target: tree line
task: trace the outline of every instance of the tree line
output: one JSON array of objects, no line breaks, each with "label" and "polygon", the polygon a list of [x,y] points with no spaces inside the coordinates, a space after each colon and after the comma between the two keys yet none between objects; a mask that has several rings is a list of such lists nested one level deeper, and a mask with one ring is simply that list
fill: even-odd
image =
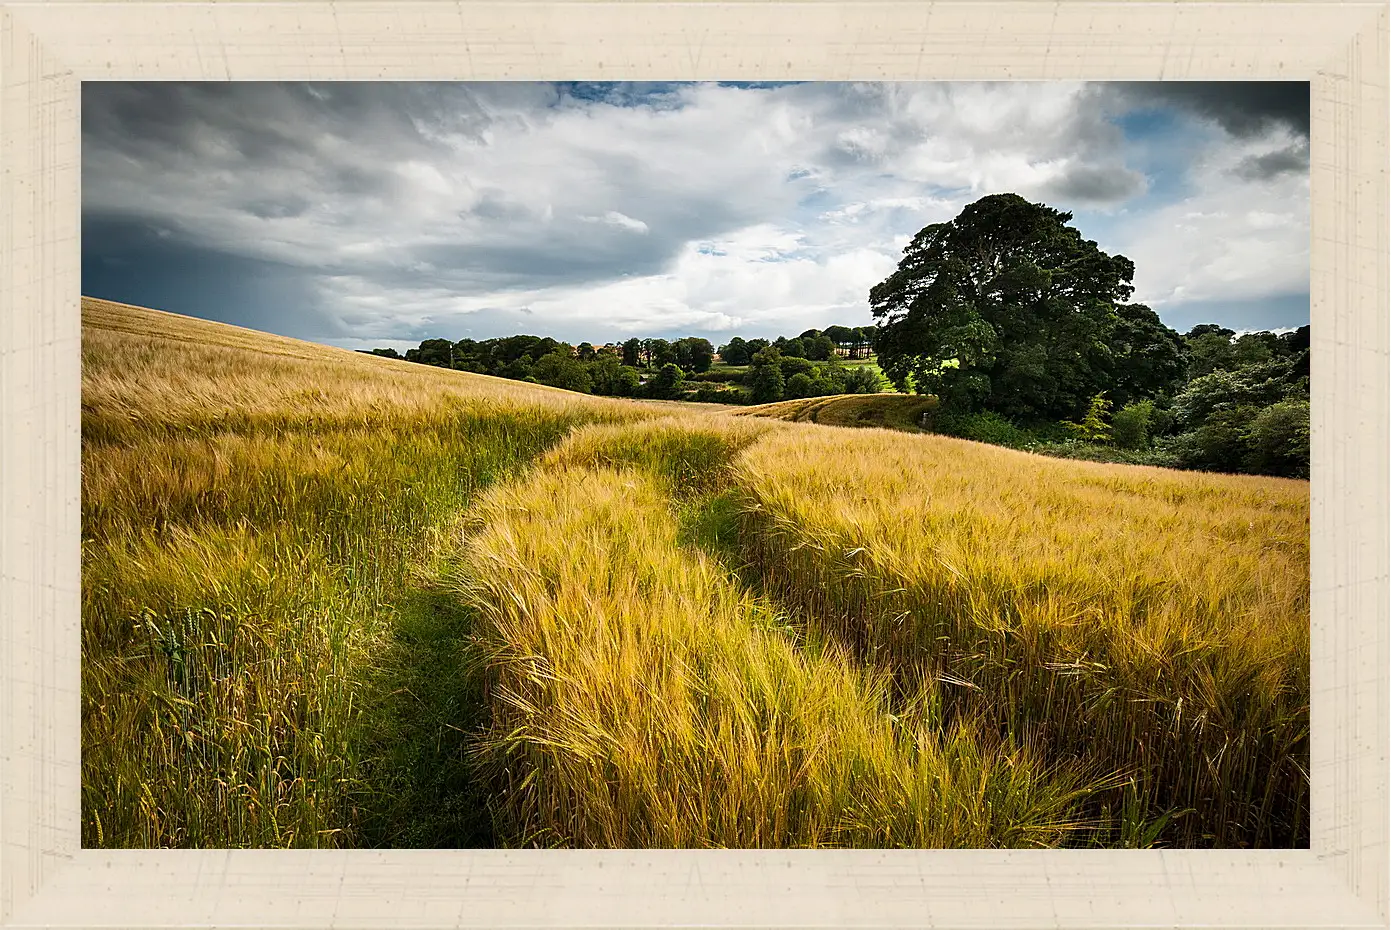
[{"label": "tree line", "polygon": [[736,336],[718,350],[721,360],[727,364],[741,366],[750,364],[755,354],[771,345],[778,350],[781,356],[800,358],[812,361],[827,361],[841,355],[852,360],[871,358],[875,336],[875,326],[851,327],[832,325],[823,330],[809,329],[794,338],[779,337],[772,342],[758,338],[747,340]]},{"label": "tree line", "polygon": [[877,392],[882,385],[875,371],[843,365],[841,357],[853,360],[870,358],[874,328],[835,326],[822,330],[810,329],[794,337],[733,339],[719,348],[720,367],[714,367],[716,351],[708,339],[693,336],[674,340],[634,337],[617,344],[596,346],[586,341],[573,345],[547,337],[517,335],[484,340],[431,338],[403,354],[387,347],[364,351],[369,354],[601,395],[659,399],[680,399],[731,404],[764,403],[791,397]]}]

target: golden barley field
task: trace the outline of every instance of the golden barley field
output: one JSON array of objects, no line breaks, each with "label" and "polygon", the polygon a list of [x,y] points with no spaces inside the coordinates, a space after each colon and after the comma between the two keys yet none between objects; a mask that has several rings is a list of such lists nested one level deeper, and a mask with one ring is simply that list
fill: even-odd
[{"label": "golden barley field", "polygon": [[830,404],[817,416],[606,399],[338,350],[151,310],[83,299],[82,839],[87,847],[1124,847],[1283,847],[1308,845],[1309,503],[1307,482],[1052,459],[951,438],[858,427],[922,414]]}]

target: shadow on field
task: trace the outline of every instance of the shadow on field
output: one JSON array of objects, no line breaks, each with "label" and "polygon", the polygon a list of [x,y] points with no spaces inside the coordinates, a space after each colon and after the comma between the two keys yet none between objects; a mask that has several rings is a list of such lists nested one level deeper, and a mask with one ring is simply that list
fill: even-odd
[{"label": "shadow on field", "polygon": [[471,616],[453,595],[439,588],[426,588],[410,593],[399,607],[387,652],[377,659],[368,690],[373,704],[361,716],[365,730],[359,749],[365,776],[357,806],[363,845],[375,848],[481,848],[495,846],[486,792],[476,779],[468,751],[472,735],[487,719],[481,683],[469,661]]}]

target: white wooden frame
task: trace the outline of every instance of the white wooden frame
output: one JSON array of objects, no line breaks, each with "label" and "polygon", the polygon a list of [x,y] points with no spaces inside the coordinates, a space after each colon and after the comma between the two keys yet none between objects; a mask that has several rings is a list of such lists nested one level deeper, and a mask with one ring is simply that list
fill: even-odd
[{"label": "white wooden frame", "polygon": [[[1378,2],[734,2],[193,2],[0,2],[0,649],[0,925],[110,927],[162,926],[402,927],[604,925],[1047,927],[1074,926],[1370,927],[1387,925],[1388,520],[1387,241],[1388,9]],[[79,849],[79,86],[84,79],[843,79],[988,78],[1277,79],[1312,81],[1313,584],[1312,849],[1287,851],[882,851],[304,851],[104,851]]]}]

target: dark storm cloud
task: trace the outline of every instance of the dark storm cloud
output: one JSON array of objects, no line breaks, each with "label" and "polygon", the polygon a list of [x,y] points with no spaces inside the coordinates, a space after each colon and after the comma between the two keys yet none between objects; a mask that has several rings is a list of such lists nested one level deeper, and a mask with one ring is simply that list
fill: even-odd
[{"label": "dark storm cloud", "polygon": [[83,219],[81,293],[325,343],[351,334],[340,318],[321,309],[309,282],[299,269],[191,246],[172,235],[160,236],[160,229],[138,221]]},{"label": "dark storm cloud", "polygon": [[260,200],[250,200],[243,204],[243,209],[253,216],[263,219],[280,219],[301,216],[308,210],[311,204],[307,199],[302,197],[291,196],[286,198],[277,200],[266,199]]},{"label": "dark storm cloud", "polygon": [[83,124],[84,150],[111,150],[168,164],[186,159],[211,157],[224,164],[260,165],[281,162],[299,163],[312,156],[318,142],[325,138],[374,137],[398,150],[427,145],[401,106],[404,85],[386,85],[378,96],[348,85],[316,95],[309,85],[268,83],[232,84],[210,82],[190,83],[102,83],[83,84]]},{"label": "dark storm cloud", "polygon": [[[100,170],[84,173],[84,209],[99,213],[109,206],[114,170],[164,176],[164,180],[202,182],[197,193],[232,185],[240,202],[255,203],[258,185],[272,186],[271,199],[392,197],[400,193],[401,179],[387,170],[391,164],[415,159],[428,162],[449,157],[448,137],[480,142],[495,119],[490,104],[554,99],[555,93],[541,85],[364,83],[87,82],[83,84],[83,156]],[[302,188],[288,193],[273,189],[277,180]]]},{"label": "dark storm cloud", "polygon": [[1281,129],[1296,137],[1295,143],[1275,151],[1248,157],[1232,170],[1232,174],[1250,181],[1268,180],[1283,174],[1307,171],[1309,161],[1310,100],[1308,82],[1202,82],[1174,81],[1170,82],[1122,82],[1096,86],[1098,93],[1111,96],[1122,108],[1171,108],[1214,123],[1236,140],[1250,140]]},{"label": "dark storm cloud", "polygon": [[1235,170],[1238,175],[1249,180],[1267,180],[1286,173],[1306,171],[1309,165],[1309,148],[1307,140],[1301,143],[1265,154],[1244,159]]},{"label": "dark storm cloud", "polygon": [[[461,142],[475,160],[486,158],[494,131],[535,129],[538,113],[570,96],[582,102],[590,95],[625,107],[674,95],[673,84],[615,91],[615,85],[587,85],[589,92],[520,84],[290,84],[84,84],[84,214],[95,218],[136,217],[160,222],[203,247],[271,259],[328,273],[376,271],[385,285],[423,263],[450,285],[520,287],[531,283],[576,284],[658,271],[693,237],[710,235],[760,217],[756,207],[712,184],[672,184],[673,168],[618,147],[586,154],[601,161],[586,190],[556,192],[604,202],[597,216],[532,196],[531,187],[492,186],[461,163]],[[278,227],[260,221],[302,219],[305,226],[287,242],[266,233]],[[456,229],[443,224],[428,208],[452,197],[472,201],[448,215]],[[412,216],[409,201],[432,176],[441,186]],[[340,254],[330,237],[346,233],[374,245]],[[506,174],[507,165],[491,164],[489,171]]]},{"label": "dark storm cloud", "polygon": [[[207,136],[226,140],[246,161],[265,161],[277,158],[300,159],[324,138],[370,143],[374,150],[406,151],[438,147],[438,141],[422,127],[474,137],[489,122],[488,109],[479,97],[491,94],[503,99],[527,97],[500,84],[468,84],[363,82],[303,83],[245,82],[87,82],[83,84],[83,140],[124,149],[168,149],[173,154],[195,152]],[[542,85],[518,85],[540,90],[539,98],[555,99]]]},{"label": "dark storm cloud", "polygon": [[1249,137],[1264,132],[1273,124],[1283,125],[1296,134],[1308,137],[1310,124],[1309,82],[1211,82],[1165,81],[1161,82],[1123,82],[1112,85],[1132,105],[1170,105],[1214,121],[1235,137]]}]

